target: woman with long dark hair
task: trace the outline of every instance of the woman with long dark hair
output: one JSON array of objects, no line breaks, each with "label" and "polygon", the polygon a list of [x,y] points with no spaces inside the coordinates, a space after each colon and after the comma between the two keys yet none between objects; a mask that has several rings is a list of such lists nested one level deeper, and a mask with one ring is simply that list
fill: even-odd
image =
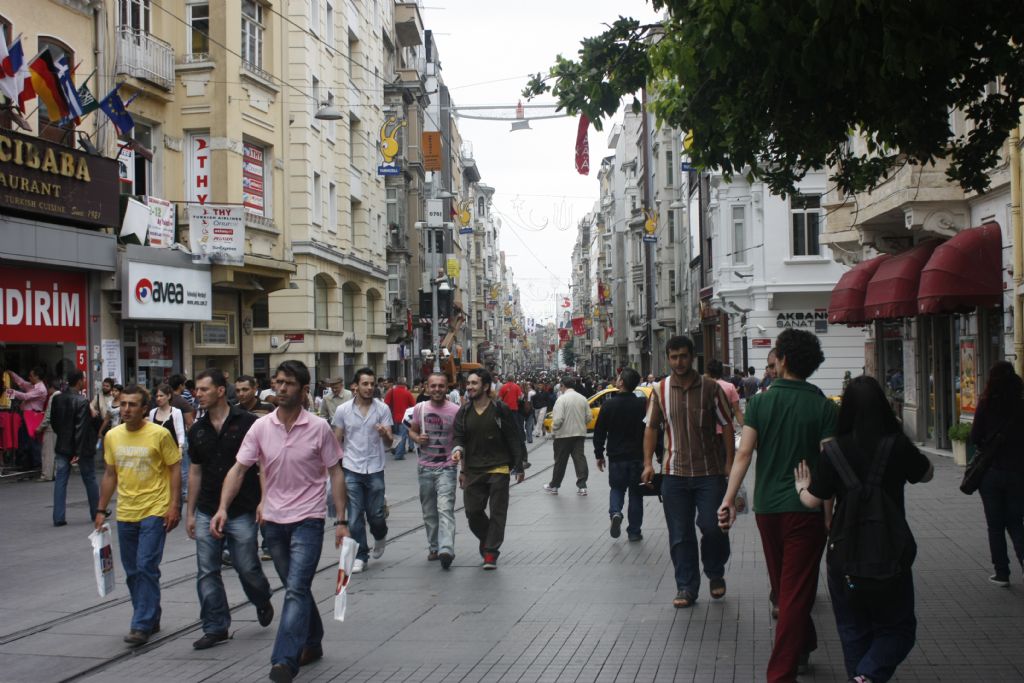
[{"label": "woman with long dark hair", "polygon": [[[909,567],[886,591],[871,599],[851,596],[847,580],[837,568],[828,565],[827,582],[844,655],[845,667],[850,681],[878,683],[889,680],[916,643],[916,629],[913,578]],[[842,453],[859,480],[865,481],[874,459],[884,455],[880,448],[892,443],[880,487],[904,512],[904,484],[930,481],[933,475],[932,465],[903,432],[880,384],[871,376],[860,376],[850,381],[844,392],[837,420],[836,440]],[[810,470],[803,461],[794,472],[795,484],[801,502],[808,507],[818,507],[835,496],[837,517],[848,491],[829,458],[821,457],[812,480]]]},{"label": "woman with long dark hair", "polygon": [[1017,559],[1024,573],[1024,435],[1020,428],[1024,415],[1024,382],[1008,361],[999,361],[990,369],[986,386],[976,411],[970,438],[977,447],[990,450],[993,459],[979,489],[986,519],[991,558],[995,573],[988,579],[996,585],[1005,587],[1009,585],[1009,564],[1006,536],[1009,532]]}]

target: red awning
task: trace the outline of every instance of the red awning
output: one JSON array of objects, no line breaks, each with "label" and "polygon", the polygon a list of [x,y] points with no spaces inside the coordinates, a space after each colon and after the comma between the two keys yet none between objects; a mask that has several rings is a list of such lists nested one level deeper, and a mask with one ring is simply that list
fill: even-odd
[{"label": "red awning", "polygon": [[935,241],[927,241],[887,260],[879,266],[867,286],[864,302],[864,311],[867,320],[888,319],[916,316],[918,309],[918,291],[921,272],[939,243]]},{"label": "red awning", "polygon": [[886,253],[879,256],[859,263],[842,275],[832,292],[828,309],[828,323],[855,325],[863,324],[867,320],[864,309],[864,304],[867,285],[874,275],[881,264],[892,257]]},{"label": "red awning", "polygon": [[1003,288],[1001,228],[996,222],[990,222],[978,227],[964,230],[946,242],[937,247],[921,273],[918,295],[918,314],[934,314],[969,310],[975,307],[992,308],[1001,305]]}]

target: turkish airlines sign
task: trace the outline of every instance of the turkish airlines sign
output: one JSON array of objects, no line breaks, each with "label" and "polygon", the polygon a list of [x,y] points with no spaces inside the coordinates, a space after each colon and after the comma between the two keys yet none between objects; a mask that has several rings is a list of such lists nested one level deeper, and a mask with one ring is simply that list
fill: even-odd
[{"label": "turkish airlines sign", "polygon": [[127,304],[127,319],[146,319],[191,321],[212,320],[212,289],[210,271],[157,265],[128,261],[126,288],[122,298]]},{"label": "turkish airlines sign", "polygon": [[86,316],[87,282],[85,273],[80,273],[4,267],[0,272],[0,339],[7,343],[73,343],[86,346],[87,340]]}]

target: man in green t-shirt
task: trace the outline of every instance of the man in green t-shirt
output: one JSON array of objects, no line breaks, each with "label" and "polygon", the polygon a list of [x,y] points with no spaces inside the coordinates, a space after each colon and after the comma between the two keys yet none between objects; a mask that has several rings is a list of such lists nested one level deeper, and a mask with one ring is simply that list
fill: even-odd
[{"label": "man in green t-shirt", "polygon": [[817,464],[822,443],[832,438],[836,423],[836,407],[813,385],[806,381],[824,361],[819,340],[811,332],[788,328],[780,334],[776,342],[777,376],[768,391],[757,394],[748,401],[741,440],[730,475],[728,488],[718,513],[720,526],[727,530],[735,522],[735,498],[757,449],[754,506],[772,590],[777,600],[779,614],[774,646],[768,665],[767,681],[794,681],[799,667],[807,664],[809,653],[818,647],[811,613],[817,588],[819,566],[827,535],[826,523],[820,511],[807,509],[801,504],[794,485],[794,468],[804,459],[813,470]]}]

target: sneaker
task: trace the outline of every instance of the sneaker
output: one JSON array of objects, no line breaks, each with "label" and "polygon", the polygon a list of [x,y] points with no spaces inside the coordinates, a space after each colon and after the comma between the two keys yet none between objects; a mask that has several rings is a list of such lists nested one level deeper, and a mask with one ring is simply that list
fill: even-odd
[{"label": "sneaker", "polygon": [[272,560],[271,554],[268,548],[262,548],[260,557],[261,561],[268,561]]},{"label": "sneaker", "polygon": [[381,538],[383,539],[375,540],[375,544],[372,551],[372,557],[375,559],[379,559],[384,554],[386,547],[387,542],[386,538]]},{"label": "sneaker", "polygon": [[550,494],[554,495],[558,495],[558,487],[553,486],[549,484],[543,484],[543,490]]},{"label": "sneaker", "polygon": [[453,554],[447,553],[441,553],[439,556],[442,569],[446,570],[450,569],[452,563],[454,558]]},{"label": "sneaker", "polygon": [[274,609],[272,603],[268,601],[264,607],[257,609],[258,624],[259,623],[261,627],[266,627],[272,622],[274,615]]},{"label": "sneaker", "polygon": [[482,568],[485,570],[495,570],[497,567],[497,555],[493,553],[485,553]]},{"label": "sneaker", "polygon": [[622,514],[614,514],[611,518],[610,536],[613,538],[619,538],[621,534],[621,526],[623,519]]},{"label": "sneaker", "polygon": [[439,559],[439,555],[437,551],[429,551],[428,553],[427,560],[430,561],[436,561]]},{"label": "sneaker", "polygon": [[578,488],[577,491],[577,495],[580,496],[587,496],[589,491],[585,488]]},{"label": "sneaker", "polygon": [[858,675],[849,679],[848,683],[872,683],[872,679],[864,675]]},{"label": "sneaker", "polygon": [[638,542],[643,540],[643,537],[641,533],[635,534],[628,534],[628,542]]},{"label": "sneaker", "polygon": [[276,664],[271,667],[269,676],[269,680],[275,683],[292,683],[294,676],[286,664]]},{"label": "sneaker", "polygon": [[360,573],[364,571],[366,567],[366,562],[360,559],[356,559],[353,565],[352,574]]},{"label": "sneaker", "polygon": [[221,561],[223,566],[232,567],[232,560],[230,552],[226,548],[222,553]]},{"label": "sneaker", "polygon": [[137,646],[142,645],[148,642],[150,634],[148,632],[140,630],[131,630],[123,639],[125,643],[127,643],[133,646]]},{"label": "sneaker", "polygon": [[197,650],[202,650],[209,649],[223,642],[227,641],[229,637],[227,633],[212,633],[210,634],[205,634],[193,643],[193,648]]},{"label": "sneaker", "polygon": [[1009,587],[1009,577],[1010,576],[1006,575],[995,574],[989,577],[989,582],[997,586],[1004,587]]}]

